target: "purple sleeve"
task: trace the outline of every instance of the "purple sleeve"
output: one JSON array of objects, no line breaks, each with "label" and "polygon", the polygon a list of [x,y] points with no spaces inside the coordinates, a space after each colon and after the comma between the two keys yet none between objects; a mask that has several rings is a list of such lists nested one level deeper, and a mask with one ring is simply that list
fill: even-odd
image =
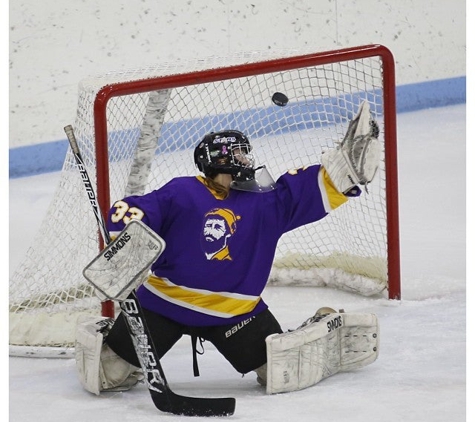
[{"label": "purple sleeve", "polygon": [[311,166],[290,171],[280,177],[277,182],[277,192],[279,204],[279,212],[284,214],[283,219],[284,223],[283,232],[289,231],[306,224],[319,220],[327,215],[318,182],[318,174],[320,170],[320,164]]},{"label": "purple sleeve", "polygon": [[122,230],[128,221],[132,218],[140,219],[153,230],[158,233],[160,232],[163,219],[166,214],[166,210],[170,202],[170,197],[171,191],[166,184],[163,188],[151,192],[142,196],[132,196],[116,201],[112,206],[108,214],[107,223],[108,229],[112,232],[117,232]]}]

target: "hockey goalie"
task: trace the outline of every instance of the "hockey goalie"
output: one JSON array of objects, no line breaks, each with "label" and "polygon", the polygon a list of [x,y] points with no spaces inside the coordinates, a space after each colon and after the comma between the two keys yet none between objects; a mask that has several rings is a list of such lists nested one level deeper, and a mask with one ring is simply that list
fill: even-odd
[{"label": "hockey goalie", "polygon": [[[132,259],[130,250],[112,243],[100,254],[129,262],[135,270],[129,271],[107,259],[93,261],[84,273],[101,297],[121,301],[131,289],[135,289],[160,360],[184,334],[190,336],[195,375],[199,374],[196,356],[197,343],[210,342],[240,374],[256,371],[258,380],[270,394],[294,391],[309,387],[336,373],[361,368],[375,361],[379,352],[379,324],[375,314],[342,312],[324,307],[295,330],[284,332],[261,296],[268,279],[278,241],[283,234],[303,225],[322,219],[348,201],[358,201],[362,186],[366,191],[377,171],[381,153],[378,126],[371,114],[369,104],[364,101],[350,124],[344,139],[333,149],[323,154],[321,163],[287,172],[274,181],[264,165],[258,166],[250,141],[241,131],[230,129],[209,133],[197,143],[193,159],[201,174],[195,177],[178,177],[148,194],[117,199],[109,211],[107,221],[108,230],[117,239],[123,238],[124,231],[135,221],[142,223],[137,230],[149,230],[164,240],[151,262],[141,260],[140,247],[136,248]],[[77,327],[76,362],[82,386],[94,394],[109,390],[126,390],[140,380],[140,363],[123,314],[120,313],[115,321],[103,318],[82,321]]]}]

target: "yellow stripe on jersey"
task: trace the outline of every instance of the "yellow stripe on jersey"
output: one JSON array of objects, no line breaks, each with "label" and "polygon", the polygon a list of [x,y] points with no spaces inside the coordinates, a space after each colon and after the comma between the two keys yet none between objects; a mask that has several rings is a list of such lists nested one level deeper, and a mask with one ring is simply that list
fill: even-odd
[{"label": "yellow stripe on jersey", "polygon": [[344,194],[337,190],[332,181],[326,169],[322,166],[320,169],[318,176],[318,182],[326,212],[329,212],[335,209],[349,200]]},{"label": "yellow stripe on jersey", "polygon": [[190,288],[176,285],[166,278],[159,278],[151,274],[143,286],[151,292],[165,300],[180,306],[199,312],[206,314],[224,318],[228,318],[247,313],[253,310],[261,299],[260,296],[255,296],[224,292],[215,292],[207,290]]}]

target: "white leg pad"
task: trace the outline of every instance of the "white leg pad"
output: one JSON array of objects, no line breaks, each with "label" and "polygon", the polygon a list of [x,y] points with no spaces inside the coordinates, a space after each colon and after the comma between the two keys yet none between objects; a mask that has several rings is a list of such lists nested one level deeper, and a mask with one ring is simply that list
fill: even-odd
[{"label": "white leg pad", "polygon": [[379,324],[375,314],[358,314],[334,313],[326,316],[317,322],[313,322],[294,331],[269,336],[266,340],[267,348],[267,383],[266,390],[267,394],[272,394],[299,390],[309,387],[330,376],[342,371],[347,371],[363,367],[375,361],[379,353]]},{"label": "white leg pad", "polygon": [[79,379],[83,387],[88,391],[94,394],[99,395],[101,391],[121,391],[128,390],[140,380],[141,376],[138,368],[130,364],[118,356],[103,340],[113,322],[110,318],[98,317],[94,317],[79,322],[76,331],[75,353],[76,367]]}]

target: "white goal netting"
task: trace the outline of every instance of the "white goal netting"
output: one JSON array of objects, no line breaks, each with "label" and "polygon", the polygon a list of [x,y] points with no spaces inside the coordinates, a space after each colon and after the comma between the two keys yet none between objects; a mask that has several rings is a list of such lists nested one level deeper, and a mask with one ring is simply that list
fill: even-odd
[{"label": "white goal netting", "polygon": [[[82,81],[80,85],[77,114],[74,127],[82,155],[91,179],[97,184],[98,195],[109,203],[129,193],[141,193],[156,189],[175,176],[198,175],[193,162],[193,148],[207,132],[228,129],[239,129],[250,138],[260,164],[265,164],[275,179],[288,170],[319,162],[321,154],[341,140],[361,101],[368,101],[380,128],[380,140],[386,149],[386,137],[382,60],[379,55],[351,59],[348,55],[322,60],[295,60],[303,53],[285,52],[276,54],[254,53],[161,65],[144,69],[115,72]],[[82,275],[82,270],[99,252],[97,225],[72,154],[68,150],[58,186],[46,217],[25,258],[10,280],[10,345],[28,347],[32,354],[40,347],[73,347],[75,323],[82,314],[100,314],[101,305]],[[353,199],[323,220],[286,234],[280,241],[269,283],[337,287],[367,295],[382,294],[388,285],[387,168],[383,152],[377,176],[360,198]],[[270,99],[275,92],[284,92],[290,99],[286,107],[277,107]],[[99,163],[96,154],[97,149],[105,150],[106,154],[99,154]]]}]

